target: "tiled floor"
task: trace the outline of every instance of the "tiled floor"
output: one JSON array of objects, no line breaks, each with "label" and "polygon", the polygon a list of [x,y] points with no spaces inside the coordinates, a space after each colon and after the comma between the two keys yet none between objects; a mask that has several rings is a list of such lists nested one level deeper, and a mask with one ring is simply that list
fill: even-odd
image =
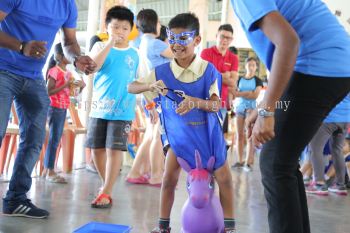
[{"label": "tiled floor", "polygon": [[[48,183],[42,178],[35,178],[29,195],[37,205],[48,210],[52,213],[48,220],[36,220],[21,218],[12,218],[0,216],[0,232],[5,233],[68,233],[91,221],[98,221],[133,226],[133,233],[146,233],[156,224],[158,211],[159,188],[129,185],[123,182],[128,168],[124,168],[122,174],[115,187],[113,208],[102,210],[91,209],[89,205],[99,186],[99,180],[97,176],[84,170],[75,170],[73,174],[68,175],[69,184],[63,185]],[[260,174],[256,165],[254,171],[250,173],[242,171],[232,171],[235,189],[235,206],[239,233],[263,233],[268,232],[266,205],[260,181]],[[331,195],[327,197],[308,196],[309,203],[312,232],[317,233],[341,233],[350,232],[350,196],[344,197]],[[172,222],[173,232],[180,233],[180,212],[183,204],[187,197],[184,185],[186,180],[183,173],[178,188],[172,214]],[[0,183],[0,194],[4,195],[8,183]]]}]

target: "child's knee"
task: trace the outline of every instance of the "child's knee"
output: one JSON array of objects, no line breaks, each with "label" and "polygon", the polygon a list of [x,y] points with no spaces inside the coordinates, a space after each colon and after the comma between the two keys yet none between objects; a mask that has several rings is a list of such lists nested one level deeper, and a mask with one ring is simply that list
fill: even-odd
[{"label": "child's knee", "polygon": [[165,173],[163,177],[162,184],[163,188],[168,189],[175,189],[178,181],[178,177],[176,175],[167,173],[165,171]]},{"label": "child's knee", "polygon": [[228,188],[232,188],[233,186],[232,176],[230,172],[224,171],[219,174],[221,175],[216,176],[216,180],[219,186],[219,187],[223,188],[221,187]]}]

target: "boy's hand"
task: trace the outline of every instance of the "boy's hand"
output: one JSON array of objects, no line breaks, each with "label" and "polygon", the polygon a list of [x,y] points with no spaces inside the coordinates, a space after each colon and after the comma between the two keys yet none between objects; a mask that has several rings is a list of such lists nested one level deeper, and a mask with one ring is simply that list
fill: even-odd
[{"label": "boy's hand", "polygon": [[117,42],[122,41],[122,38],[119,36],[115,34],[110,34],[112,35],[109,35],[108,39],[108,43],[112,46],[114,46]]},{"label": "boy's hand", "polygon": [[162,80],[159,80],[155,82],[151,84],[150,83],[149,89],[151,92],[155,92],[160,94],[164,96],[165,95],[166,95],[168,91],[164,88],[166,88],[166,86]]},{"label": "boy's hand", "polygon": [[152,124],[156,124],[158,120],[159,116],[158,117],[158,113],[156,109],[157,108],[152,108],[154,109],[149,110],[150,119]]},{"label": "boy's hand", "polygon": [[184,98],[184,100],[180,103],[178,108],[176,109],[176,113],[180,115],[182,115],[186,114],[196,107],[197,105],[196,99],[193,97],[185,95]]}]

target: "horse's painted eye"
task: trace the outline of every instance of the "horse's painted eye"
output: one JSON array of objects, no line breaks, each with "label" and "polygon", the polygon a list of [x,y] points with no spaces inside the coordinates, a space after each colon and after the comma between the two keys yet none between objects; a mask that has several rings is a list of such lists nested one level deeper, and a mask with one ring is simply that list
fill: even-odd
[{"label": "horse's painted eye", "polygon": [[212,189],[214,188],[214,182],[212,180],[208,185],[209,188]]},{"label": "horse's painted eye", "polygon": [[191,187],[191,185],[188,181],[187,185],[187,189],[190,189]]}]

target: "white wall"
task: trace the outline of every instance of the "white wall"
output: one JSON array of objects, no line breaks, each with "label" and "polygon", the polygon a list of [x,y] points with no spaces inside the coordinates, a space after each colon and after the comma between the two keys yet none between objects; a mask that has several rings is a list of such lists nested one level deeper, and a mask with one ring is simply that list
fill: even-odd
[{"label": "white wall", "polygon": [[342,15],[337,17],[342,25],[344,26],[346,30],[350,33],[350,22],[348,24],[347,20],[349,20],[350,21],[350,0],[323,0],[328,6],[334,14],[336,10],[340,10],[342,14],[340,14]]}]

